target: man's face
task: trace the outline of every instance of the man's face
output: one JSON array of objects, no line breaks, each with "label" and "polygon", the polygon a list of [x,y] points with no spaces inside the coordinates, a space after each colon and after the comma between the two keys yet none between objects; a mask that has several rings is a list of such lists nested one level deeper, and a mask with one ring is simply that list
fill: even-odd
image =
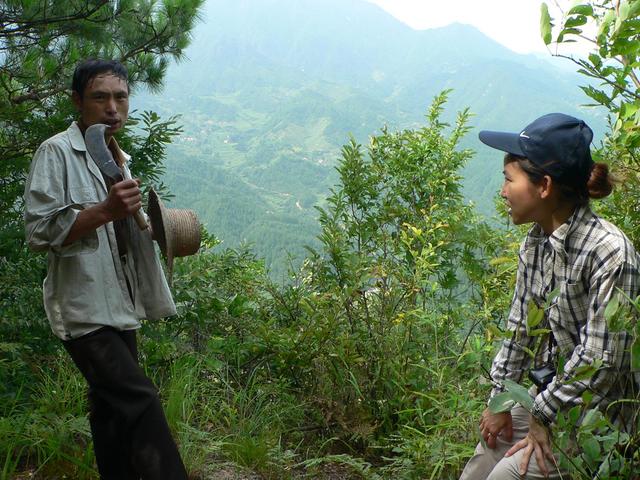
[{"label": "man's face", "polygon": [[128,117],[129,101],[129,95],[127,82],[112,73],[108,72],[94,76],[86,85],[82,98],[76,91],[72,93],[73,101],[80,114],[79,125],[83,131],[90,126],[98,123],[107,124],[110,128],[105,132],[109,137],[123,127]]}]

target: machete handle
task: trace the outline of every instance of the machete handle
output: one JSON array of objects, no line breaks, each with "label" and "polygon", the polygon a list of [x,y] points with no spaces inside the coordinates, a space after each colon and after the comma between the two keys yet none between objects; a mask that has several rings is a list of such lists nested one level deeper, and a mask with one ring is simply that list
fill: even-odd
[{"label": "machete handle", "polygon": [[148,228],[148,224],[145,219],[141,209],[140,209],[133,214],[135,220],[140,229],[140,230],[144,230]]},{"label": "machete handle", "polygon": [[[140,209],[133,213],[133,215],[135,220],[140,229],[140,230],[144,230],[148,228],[148,224],[146,221],[141,209]],[[121,175],[118,176],[113,179],[118,183],[126,179]]]}]

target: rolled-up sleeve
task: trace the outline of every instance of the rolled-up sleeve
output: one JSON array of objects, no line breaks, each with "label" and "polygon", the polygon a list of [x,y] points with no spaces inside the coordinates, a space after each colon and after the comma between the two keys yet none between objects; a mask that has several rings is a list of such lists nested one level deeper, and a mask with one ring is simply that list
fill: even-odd
[{"label": "rolled-up sleeve", "polygon": [[24,194],[25,204],[25,211],[24,215],[26,240],[30,248],[35,251],[51,251],[58,255],[67,256],[96,251],[98,244],[98,238],[95,231],[68,245],[63,246],[80,210],[85,207],[81,204],[73,202],[68,192],[69,185],[64,153],[58,146],[50,143],[45,143],[37,150],[32,161],[30,172],[26,185]]}]

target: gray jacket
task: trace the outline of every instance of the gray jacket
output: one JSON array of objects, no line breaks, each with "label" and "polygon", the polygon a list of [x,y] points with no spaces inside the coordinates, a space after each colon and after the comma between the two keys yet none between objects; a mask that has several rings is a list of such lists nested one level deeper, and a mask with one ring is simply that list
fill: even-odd
[{"label": "gray jacket", "polygon": [[[48,252],[48,272],[43,284],[44,306],[53,331],[60,339],[76,338],[104,326],[111,326],[122,331],[140,327],[139,318],[154,319],[174,315],[176,310],[149,231],[140,231],[134,222],[130,220],[128,252],[121,260],[119,256],[113,224],[109,223],[71,244],[62,246],[80,210],[94,205],[106,199],[108,191],[101,173],[86,150],[84,139],[75,121],[66,131],[58,134],[43,143],[34,156],[25,189],[25,221],[26,237],[31,250]],[[127,279],[131,287],[133,302],[127,288]],[[131,177],[125,164],[125,177]]]}]

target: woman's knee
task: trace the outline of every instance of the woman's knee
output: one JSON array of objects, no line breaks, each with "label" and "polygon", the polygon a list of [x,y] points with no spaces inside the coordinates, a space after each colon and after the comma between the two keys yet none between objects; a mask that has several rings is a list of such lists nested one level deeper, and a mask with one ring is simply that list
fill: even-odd
[{"label": "woman's knee", "polygon": [[523,477],[519,474],[519,462],[514,455],[513,457],[505,457],[498,462],[487,478],[487,480],[522,480]]}]

